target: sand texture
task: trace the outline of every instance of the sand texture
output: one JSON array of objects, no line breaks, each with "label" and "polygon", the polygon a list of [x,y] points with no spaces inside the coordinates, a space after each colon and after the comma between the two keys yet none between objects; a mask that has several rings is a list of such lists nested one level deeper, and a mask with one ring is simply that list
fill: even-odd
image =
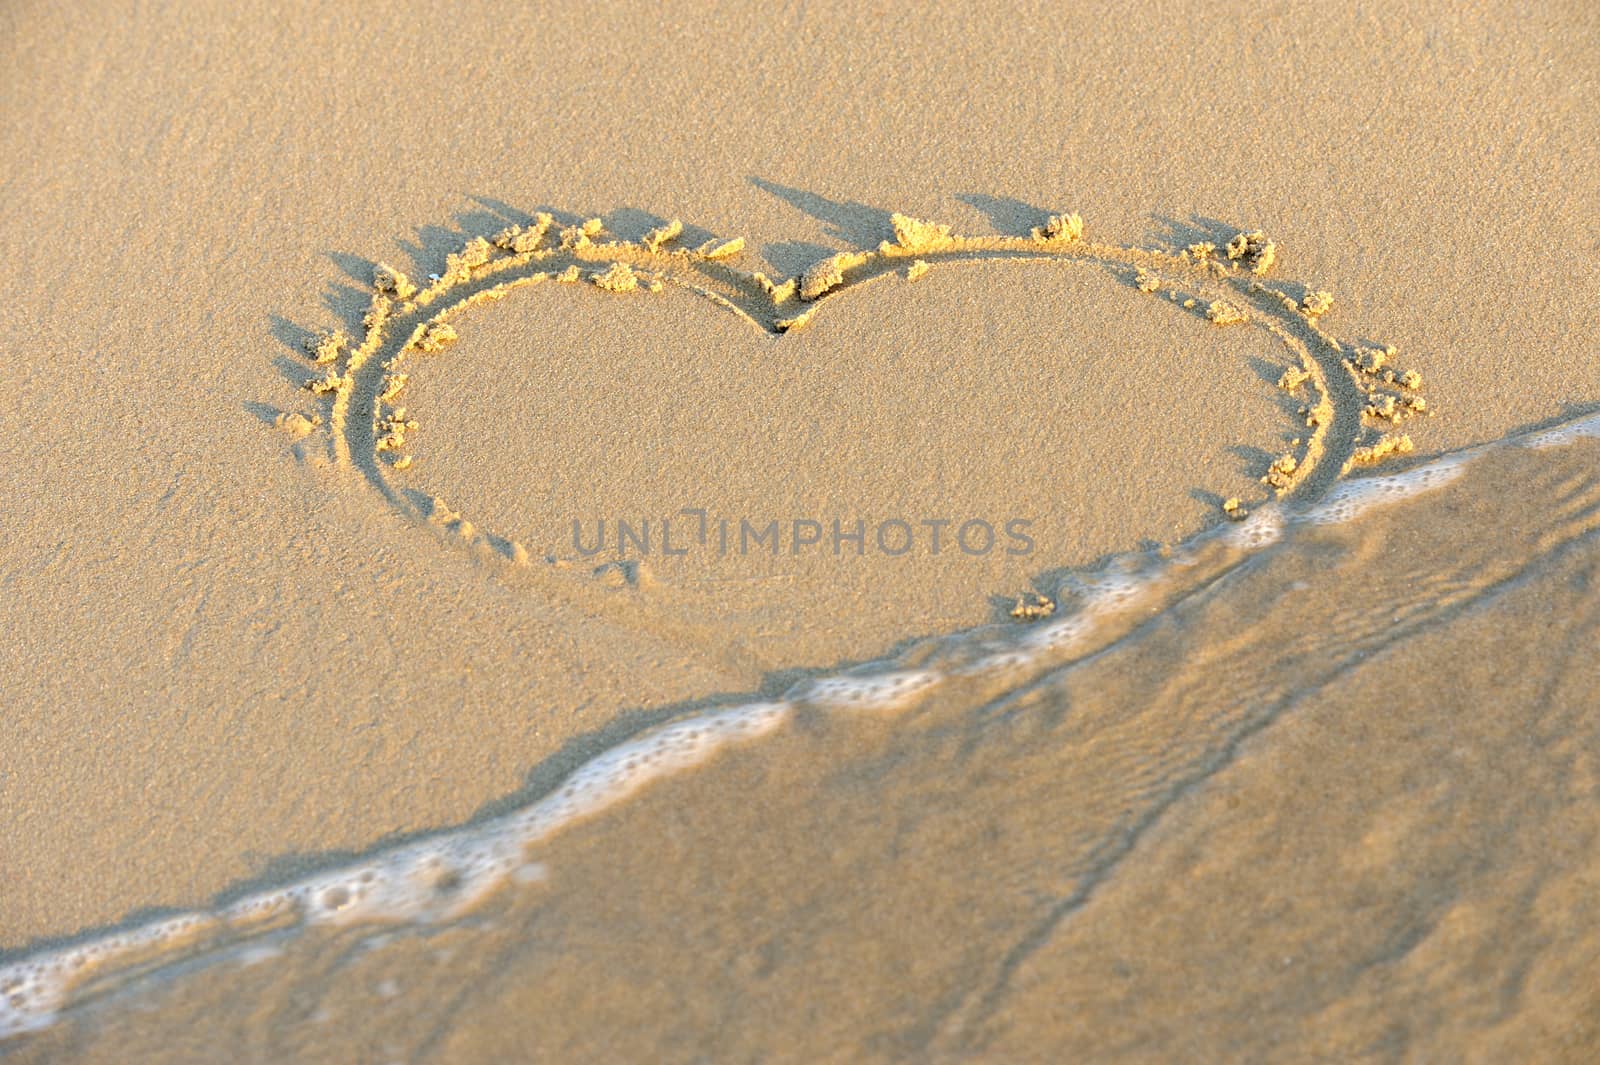
[{"label": "sand texture", "polygon": [[1595,663],[1600,381],[1600,12],[1588,4],[1194,5],[783,7],[280,5],[12,5],[0,15],[0,211],[5,531],[0,554],[0,1061],[1594,1061],[1600,1054],[1600,674]]}]

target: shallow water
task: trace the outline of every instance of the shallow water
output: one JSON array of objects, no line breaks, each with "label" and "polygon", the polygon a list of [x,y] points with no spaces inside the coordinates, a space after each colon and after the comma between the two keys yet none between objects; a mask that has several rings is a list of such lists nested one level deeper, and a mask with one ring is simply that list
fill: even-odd
[{"label": "shallow water", "polygon": [[1591,418],[1383,476],[1344,481],[1313,506],[1269,508],[1161,554],[1130,556],[1076,579],[1056,618],[932,639],[850,676],[801,683],[782,699],[711,711],[638,737],[584,767],[538,803],[290,884],[223,900],[215,910],[87,935],[56,949],[7,959],[0,1019],[13,1060],[499,1060],[533,1051],[554,1060],[1279,1060],[1286,1046],[1307,1060],[1584,1061],[1600,1041],[1600,695],[1596,657],[1600,420]]}]

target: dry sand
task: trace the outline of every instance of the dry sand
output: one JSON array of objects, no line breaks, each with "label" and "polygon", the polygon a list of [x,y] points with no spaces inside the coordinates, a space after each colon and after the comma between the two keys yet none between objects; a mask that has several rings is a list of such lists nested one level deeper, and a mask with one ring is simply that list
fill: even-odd
[{"label": "dry sand", "polygon": [[[1288,508],[1326,497],[1357,450],[1403,430],[1414,446],[1376,474],[1591,410],[1600,397],[1593,308],[1600,305],[1600,16],[1586,4],[1447,6],[1148,7],[745,11],[196,5],[73,13],[25,2],[2,12],[0,235],[10,272],[0,318],[9,523],[0,553],[0,967],[274,889],[409,837],[478,824],[540,798],[586,760],[644,730],[898,653],[908,670],[966,651],[939,636],[986,624],[1016,640],[1015,598],[1043,592],[1071,619],[1096,560],[1169,566],[1162,544],[1197,543],[1201,564],[1094,622],[1095,646],[930,690],[881,721],[797,697],[783,726],[537,846],[544,880],[500,889],[464,918],[251,937],[129,982],[123,956],[46,1030],[0,1044],[19,1060],[496,1060],[536,1048],[550,1060],[1592,1060],[1600,1043],[1594,638],[1593,445],[1492,451],[1446,489],[1251,553],[1220,545],[1225,499],[1266,515],[1272,462],[1295,455]],[[659,517],[691,506],[737,520],[1033,519],[1031,554],[688,556],[606,566],[571,549],[570,519]],[[425,287],[454,251],[550,212],[549,261],[501,250],[415,320],[491,283],[581,264],[577,285],[533,284],[452,318],[459,341],[408,359],[398,405],[373,406],[401,327],[343,391],[314,397],[304,341],[333,328],[359,338],[380,261]],[[1388,344],[1425,388],[1343,370],[1341,357]],[[1400,426],[1363,414],[1362,384],[1429,407]],[[1318,385],[1277,386],[1296,367],[1322,374],[1334,409],[1320,436],[1304,416]],[[1257,227],[1276,242],[1267,272],[1221,246]],[[965,243],[895,233],[893,212],[949,224]],[[1304,316],[1254,280],[1289,300],[1331,290],[1327,314]],[[749,271],[808,290],[774,303]],[[673,256],[742,236],[737,254]],[[1085,219],[1081,239],[1049,222],[1069,210]],[[813,265],[846,252],[839,287]],[[1218,272],[1183,249],[1214,242]]]}]

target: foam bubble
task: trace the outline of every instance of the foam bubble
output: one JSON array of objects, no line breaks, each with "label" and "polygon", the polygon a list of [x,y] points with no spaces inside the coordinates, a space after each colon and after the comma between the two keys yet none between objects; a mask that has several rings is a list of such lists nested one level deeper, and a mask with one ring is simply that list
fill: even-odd
[{"label": "foam bubble", "polygon": [[346,924],[364,920],[401,919],[418,915],[422,905],[420,893],[405,891],[399,862],[392,856],[388,861],[343,869],[317,876],[292,887],[286,892],[297,905],[300,917],[310,924]]},{"label": "foam bubble", "polygon": [[1126,608],[1144,596],[1156,584],[1156,575],[1152,573],[1136,573],[1115,572],[1101,574],[1081,582],[1077,587],[1082,601],[1082,612],[1088,616],[1112,613]]},{"label": "foam bubble", "polygon": [[1525,447],[1538,450],[1569,445],[1579,439],[1600,437],[1600,414],[1595,414],[1552,429],[1536,432],[1520,439],[1519,443]]},{"label": "foam bubble", "polygon": [[53,1022],[59,1009],[64,1005],[71,974],[79,966],[68,961],[68,952],[50,952],[33,956],[0,969],[0,1038],[44,1028]]},{"label": "foam bubble", "polygon": [[1234,547],[1249,551],[1259,550],[1273,545],[1281,540],[1284,529],[1283,515],[1277,507],[1267,506],[1256,510],[1243,521],[1229,527],[1222,535],[1225,542]]},{"label": "foam bubble", "polygon": [[178,914],[132,930],[124,937],[127,949],[132,949],[143,946],[173,943],[216,928],[219,922],[215,915],[196,911]]},{"label": "foam bubble", "polygon": [[1461,452],[1437,459],[1425,465],[1394,475],[1361,478],[1337,485],[1316,505],[1301,516],[1301,520],[1313,524],[1332,524],[1348,522],[1376,507],[1391,505],[1451,483],[1463,473],[1473,452]]},{"label": "foam bubble", "polygon": [[282,914],[292,909],[292,901],[285,890],[273,889],[258,892],[245,896],[224,908],[221,913],[222,919],[231,925],[252,925]]},{"label": "foam bubble", "polygon": [[1079,613],[1037,626],[1024,637],[1022,642],[1026,647],[1039,651],[1057,651],[1081,642],[1093,629],[1093,613]]},{"label": "foam bubble", "polygon": [[472,838],[454,840],[439,853],[437,862],[427,871],[425,883],[420,886],[431,892],[432,903],[412,913],[431,919],[449,919],[469,911],[509,880],[523,865],[524,841],[508,832],[501,831],[481,834]]},{"label": "foam bubble", "polygon": [[1033,664],[1037,657],[1035,652],[1017,649],[997,651],[983,656],[954,670],[954,675],[961,676],[989,675],[1002,676],[1024,670]]},{"label": "foam bubble", "polygon": [[883,711],[901,708],[934,685],[942,678],[942,674],[928,670],[900,670],[896,671],[869,671],[801,682],[791,689],[790,697],[817,707],[830,710]]}]

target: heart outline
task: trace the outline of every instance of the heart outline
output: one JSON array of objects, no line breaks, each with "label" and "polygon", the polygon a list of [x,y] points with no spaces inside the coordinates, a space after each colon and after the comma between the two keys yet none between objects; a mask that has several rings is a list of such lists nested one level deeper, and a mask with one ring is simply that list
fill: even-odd
[{"label": "heart outline", "polygon": [[[934,267],[1004,263],[1059,263],[1097,265],[1144,293],[1160,293],[1219,326],[1255,324],[1285,348],[1312,401],[1300,409],[1311,432],[1266,472],[1275,497],[1316,498],[1352,466],[1409,448],[1409,440],[1388,432],[1366,450],[1356,445],[1375,409],[1366,404],[1376,373],[1362,368],[1359,346],[1343,344],[1318,323],[1327,306],[1261,280],[1274,262],[1276,246],[1261,233],[1240,231],[1221,258],[1213,244],[1194,244],[1178,252],[1085,241],[1078,215],[1060,215],[1026,237],[953,235],[948,227],[898,214],[890,215],[891,233],[875,247],[834,252],[781,284],[728,262],[744,248],[743,238],[709,240],[693,250],[675,246],[683,227],[676,219],[636,240],[606,239],[602,218],[559,227],[551,215],[541,213],[529,227],[511,226],[489,239],[474,236],[447,257],[445,272],[419,291],[398,271],[378,263],[360,341],[346,348],[339,333],[325,334],[307,344],[331,370],[305,387],[333,397],[327,424],[329,458],[336,466],[357,469],[398,511],[489,560],[527,565],[527,551],[518,541],[481,528],[436,497],[424,503],[391,481],[410,461],[385,462],[384,453],[402,448],[409,420],[383,420],[384,409],[398,409],[397,392],[384,386],[412,356],[426,351],[439,326],[450,328],[442,343],[455,339],[451,321],[473,307],[549,281],[587,282],[618,296],[677,287],[707,300],[775,340],[810,323],[830,300],[898,274],[912,280]],[[1419,390],[1392,390],[1424,407]]]}]

